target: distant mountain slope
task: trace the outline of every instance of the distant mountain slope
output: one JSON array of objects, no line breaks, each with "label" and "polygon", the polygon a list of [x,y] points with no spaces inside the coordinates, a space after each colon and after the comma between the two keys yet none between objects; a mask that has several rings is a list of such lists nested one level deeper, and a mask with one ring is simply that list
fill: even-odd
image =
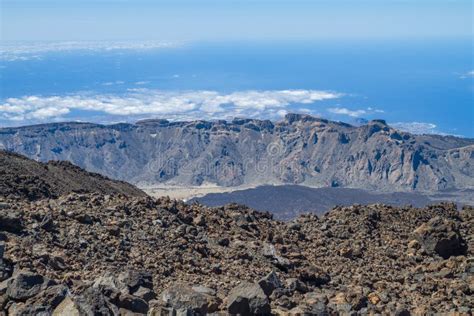
[{"label": "distant mountain slope", "polygon": [[427,196],[417,193],[406,192],[378,194],[359,189],[339,188],[311,188],[295,185],[285,185],[281,186],[261,186],[256,188],[236,191],[227,193],[213,193],[190,200],[189,204],[195,201],[210,207],[222,206],[231,203],[246,205],[259,211],[268,211],[274,214],[275,217],[281,219],[290,219],[302,214],[310,212],[319,214],[323,214],[336,206],[348,206],[354,204],[371,204],[380,203],[399,206],[411,205],[415,207],[423,207],[429,204],[433,203]]},{"label": "distant mountain slope", "polygon": [[44,198],[50,198],[73,192],[82,193],[100,193],[105,194],[120,193],[129,196],[147,196],[144,192],[129,184],[124,182],[111,180],[98,174],[89,173],[76,166],[68,162],[50,162],[45,164],[34,161],[20,155],[3,151],[0,151],[0,196],[12,196],[34,200]]},{"label": "distant mountain slope", "polygon": [[53,160],[67,160],[88,170],[141,185],[165,184],[170,185],[198,185],[211,183],[223,186],[278,184],[298,184],[317,187],[347,187],[386,191],[408,191],[412,190],[429,191],[474,188],[474,140],[434,135],[414,135],[395,130],[379,119],[358,127],[299,114],[289,114],[281,122],[272,122],[267,120],[237,119],[230,122],[222,121],[170,122],[166,120],[148,120],[130,124],[101,125],[85,123],[60,123],[14,128],[0,128],[0,148],[24,154],[31,158],[43,161]]}]

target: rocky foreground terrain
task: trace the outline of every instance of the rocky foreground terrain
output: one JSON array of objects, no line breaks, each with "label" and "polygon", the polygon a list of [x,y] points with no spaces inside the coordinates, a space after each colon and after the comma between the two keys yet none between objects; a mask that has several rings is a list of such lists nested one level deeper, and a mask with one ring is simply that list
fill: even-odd
[{"label": "rocky foreground terrain", "polygon": [[[150,197],[118,193],[56,193],[49,197],[33,199],[6,191],[0,193],[0,315],[229,315],[316,315],[361,314],[425,315],[434,313],[460,315],[470,315],[474,305],[473,293],[474,289],[474,209],[466,206],[460,213],[450,203],[421,208],[404,207],[398,208],[380,205],[337,207],[323,216],[305,215],[288,222],[276,221],[270,213],[263,213],[235,204],[217,208],[208,208],[198,204],[191,205],[166,198],[155,199]],[[3,189],[21,187],[12,175],[18,171],[12,170],[7,177],[0,178]]]},{"label": "rocky foreground terrain", "polygon": [[5,199],[0,203],[1,258],[0,273],[0,307],[7,315],[128,315],[132,313],[155,315],[202,315],[210,313],[253,315],[313,315],[357,313],[379,313],[405,315],[457,312],[468,316],[473,307],[474,263],[472,258],[474,213],[471,207],[459,212],[451,205],[446,204],[420,209],[387,207],[379,205],[336,208],[320,218],[313,215],[302,216],[290,222],[278,222],[269,213],[259,213],[236,204],[214,209],[196,205],[188,205],[168,199],[130,198],[121,195],[69,194],[56,199],[45,199],[33,202]]},{"label": "rocky foreground terrain", "polygon": [[209,184],[227,187],[243,186],[252,187],[267,184],[297,184],[315,187],[346,187],[390,192],[415,190],[432,192],[448,189],[474,189],[474,140],[448,136],[428,135],[414,135],[396,130],[381,120],[375,120],[359,127],[300,114],[288,114],[283,120],[276,122],[252,119],[235,119],[231,121],[206,121],[172,122],[165,120],[148,120],[130,124],[101,125],[86,123],[59,123],[13,128],[0,128],[0,148],[23,154],[35,160],[67,160],[89,171],[97,172],[112,178],[124,180],[142,187],[163,184],[177,186],[199,186]]},{"label": "rocky foreground terrain", "polygon": [[147,196],[144,192],[125,182],[111,180],[99,174],[92,174],[66,161],[53,161],[46,163],[40,163],[29,159],[20,155],[0,150],[0,191],[1,195],[11,197],[24,198],[32,200],[44,198],[56,198],[61,195],[74,192],[77,193],[90,193],[94,192],[106,194],[115,193],[119,193],[131,196]]}]

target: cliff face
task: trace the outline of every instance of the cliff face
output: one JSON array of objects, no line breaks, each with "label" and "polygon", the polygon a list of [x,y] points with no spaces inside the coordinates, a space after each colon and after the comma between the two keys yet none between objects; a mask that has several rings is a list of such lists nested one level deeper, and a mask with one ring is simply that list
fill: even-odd
[{"label": "cliff face", "polygon": [[225,186],[276,184],[298,184],[314,186],[350,187],[383,191],[408,190],[435,191],[445,189],[455,189],[474,188],[474,140],[433,135],[414,135],[398,131],[379,120],[358,127],[304,115],[288,114],[283,121],[275,122],[247,119],[236,119],[230,122],[216,121],[170,122],[166,120],[148,120],[130,124],[102,125],[83,123],[64,123],[0,129],[0,148],[18,152],[40,161],[57,160],[67,160],[89,171],[98,172],[113,178],[124,180],[141,185],[199,185],[210,183]]}]

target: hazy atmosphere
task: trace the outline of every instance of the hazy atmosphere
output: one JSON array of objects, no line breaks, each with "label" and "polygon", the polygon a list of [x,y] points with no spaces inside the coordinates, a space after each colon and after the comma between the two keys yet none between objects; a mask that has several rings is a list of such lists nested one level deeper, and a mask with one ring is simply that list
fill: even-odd
[{"label": "hazy atmosphere", "polygon": [[375,38],[396,39],[416,38],[421,39],[467,37],[472,36],[472,2],[468,0],[388,0],[384,1],[366,0],[359,1],[337,0],[332,1],[324,0],[205,0],[201,1],[181,0],[94,0],[2,0],[2,36],[4,40],[157,40],[173,41],[292,39],[371,39]]}]

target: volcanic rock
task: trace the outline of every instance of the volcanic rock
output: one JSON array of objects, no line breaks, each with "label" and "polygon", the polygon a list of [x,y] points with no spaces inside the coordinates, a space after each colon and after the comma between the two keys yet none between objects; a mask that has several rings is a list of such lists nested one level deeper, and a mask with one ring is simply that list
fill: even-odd
[{"label": "volcanic rock", "polygon": [[197,315],[205,315],[217,311],[219,304],[217,298],[210,294],[209,291],[203,291],[198,288],[192,288],[185,285],[175,284],[163,293],[162,294],[162,299],[164,306],[168,307],[175,311],[186,314]]},{"label": "volcanic rock", "polygon": [[282,286],[281,282],[276,273],[272,271],[267,275],[258,281],[259,286],[261,287],[265,294],[265,295],[270,296],[276,288],[277,289],[278,289],[282,287]]},{"label": "volcanic rock", "polygon": [[0,211],[0,231],[7,231],[13,233],[21,233],[21,232],[23,228],[22,220],[22,216],[21,212],[3,209],[1,210]]},{"label": "volcanic rock", "polygon": [[[395,207],[379,204],[338,207],[319,217],[312,214],[302,215],[287,222],[275,220],[269,212],[259,212],[238,204],[212,208],[164,198],[139,197],[116,193],[65,193],[53,191],[59,197],[34,199],[19,195],[0,195],[1,202],[8,206],[0,210],[4,219],[12,214],[21,222],[21,230],[2,223],[0,237],[3,253],[0,263],[0,310],[13,314],[59,314],[65,310],[72,315],[183,314],[227,313],[320,314],[468,314],[472,308],[474,231],[474,210],[466,205],[460,212],[454,204],[444,203],[423,208]],[[86,216],[91,220],[77,220]]]},{"label": "volcanic rock", "polygon": [[7,294],[10,299],[17,301],[25,301],[30,298],[36,295],[45,290],[49,287],[55,285],[55,282],[38,274],[33,273],[24,271],[25,272],[19,272],[13,279],[9,281],[7,290]]},{"label": "volcanic rock", "polygon": [[75,302],[68,296],[53,310],[52,316],[60,316],[64,315],[73,316],[80,316],[80,312]]},{"label": "volcanic rock", "polygon": [[310,266],[303,269],[300,273],[299,279],[304,282],[316,286],[320,286],[329,282],[331,277],[320,269],[314,266]]},{"label": "volcanic rock", "polygon": [[414,231],[416,237],[426,251],[430,254],[437,254],[446,259],[452,256],[460,255],[464,252],[462,239],[457,228],[457,223],[450,219],[444,219],[438,216],[423,224]]},{"label": "volcanic rock", "polygon": [[262,289],[258,284],[254,284],[246,282],[244,282],[232,290],[229,294],[227,301],[227,309],[230,315],[270,315],[271,311],[269,300]]},{"label": "volcanic rock", "polygon": [[[306,115],[289,113],[283,120],[276,122],[252,119],[208,122],[203,121],[171,122],[164,120],[150,120],[129,124],[102,125],[86,123],[56,123],[14,128],[0,128],[0,148],[4,148],[44,162],[52,160],[67,160],[87,170],[100,173],[115,179],[122,179],[136,184],[151,185],[165,184],[183,186],[196,186],[211,183],[221,186],[256,186],[270,183],[285,184],[300,184],[315,187],[347,187],[371,190],[392,191],[436,191],[446,189],[472,189],[474,185],[474,140],[450,136],[428,135],[414,135],[394,129],[381,120],[375,120],[358,127]],[[39,176],[22,182],[28,188],[35,186],[35,190],[24,190],[22,194],[33,197],[48,195],[49,188],[43,182],[44,177]],[[61,170],[66,165],[49,165],[48,169]],[[72,189],[80,189],[80,181],[73,181]],[[261,167],[264,160],[266,169]]]},{"label": "volcanic rock", "polygon": [[[52,161],[48,163],[40,163],[17,154],[0,150],[0,196],[12,196],[34,200],[45,198],[53,198],[70,192],[85,193],[99,192],[105,194],[119,193],[130,196],[145,196],[145,193],[133,186],[125,182],[111,180],[101,175],[87,172],[80,168],[68,162],[62,161]],[[0,211],[2,211],[7,208],[3,202]],[[1,219],[0,223],[4,223],[4,219]]]}]

